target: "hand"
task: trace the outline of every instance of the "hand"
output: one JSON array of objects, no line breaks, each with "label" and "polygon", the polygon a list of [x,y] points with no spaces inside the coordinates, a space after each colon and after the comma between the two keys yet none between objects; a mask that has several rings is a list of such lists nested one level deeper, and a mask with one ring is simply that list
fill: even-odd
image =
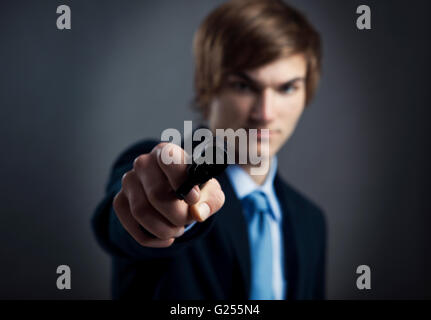
[{"label": "hand", "polygon": [[[225,197],[217,180],[211,179],[205,183],[201,190],[197,185],[187,194],[184,200],[180,200],[176,197],[175,192],[187,177],[187,165],[184,160],[187,155],[183,149],[172,143],[160,143],[148,154],[143,154],[136,158],[133,165],[133,169],[124,174],[122,178],[122,188],[113,199],[113,208],[119,220],[128,233],[141,245],[147,247],[168,247],[174,242],[175,238],[180,237],[184,232],[184,226],[196,221],[202,222],[215,213],[224,205]],[[165,146],[174,159],[181,159],[181,164],[163,164],[160,153]],[[144,232],[140,226],[154,236],[152,237]]]}]

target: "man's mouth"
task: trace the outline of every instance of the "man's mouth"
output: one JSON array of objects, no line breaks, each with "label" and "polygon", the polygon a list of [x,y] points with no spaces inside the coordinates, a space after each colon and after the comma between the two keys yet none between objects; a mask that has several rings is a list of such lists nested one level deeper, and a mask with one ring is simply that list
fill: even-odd
[{"label": "man's mouth", "polygon": [[257,129],[257,138],[262,139],[267,139],[275,137],[279,132],[279,130],[272,129],[266,128],[255,128],[253,129]]}]

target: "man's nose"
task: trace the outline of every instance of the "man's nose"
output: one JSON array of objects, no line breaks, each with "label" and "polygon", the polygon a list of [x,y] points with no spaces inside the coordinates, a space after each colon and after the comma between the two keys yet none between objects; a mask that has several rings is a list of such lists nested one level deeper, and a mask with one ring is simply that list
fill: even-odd
[{"label": "man's nose", "polygon": [[273,92],[269,89],[265,89],[259,94],[252,115],[253,119],[264,122],[268,122],[272,121],[275,117],[275,108],[274,103],[275,97]]}]

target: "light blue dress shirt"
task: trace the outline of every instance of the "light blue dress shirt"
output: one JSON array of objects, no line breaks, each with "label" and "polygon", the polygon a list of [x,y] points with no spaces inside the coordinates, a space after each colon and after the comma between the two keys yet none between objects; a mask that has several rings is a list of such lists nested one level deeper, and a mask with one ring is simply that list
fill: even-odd
[{"label": "light blue dress shirt", "polygon": [[[270,224],[272,245],[273,269],[272,285],[275,299],[282,300],[286,298],[286,278],[284,272],[284,259],[282,221],[282,213],[280,205],[274,189],[274,180],[277,169],[277,158],[273,157],[269,173],[262,185],[257,185],[251,178],[248,173],[243,170],[239,165],[229,165],[225,171],[239,200],[241,200],[253,191],[258,190],[262,191],[267,196],[273,215],[271,215]],[[189,230],[196,222],[194,222],[185,228],[185,232]]]}]

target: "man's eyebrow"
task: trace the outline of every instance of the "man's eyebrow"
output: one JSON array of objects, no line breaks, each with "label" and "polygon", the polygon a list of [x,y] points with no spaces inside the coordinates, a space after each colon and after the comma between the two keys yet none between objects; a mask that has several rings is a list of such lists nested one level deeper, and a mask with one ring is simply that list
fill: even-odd
[{"label": "man's eyebrow", "polygon": [[[245,73],[243,72],[235,72],[231,74],[240,78],[252,85],[253,87],[257,88],[261,88],[263,87],[262,84],[257,81],[253,79]],[[306,79],[303,77],[296,77],[294,78],[289,80],[285,82],[278,85],[279,88],[281,88],[292,84],[298,81],[303,81]]]}]

